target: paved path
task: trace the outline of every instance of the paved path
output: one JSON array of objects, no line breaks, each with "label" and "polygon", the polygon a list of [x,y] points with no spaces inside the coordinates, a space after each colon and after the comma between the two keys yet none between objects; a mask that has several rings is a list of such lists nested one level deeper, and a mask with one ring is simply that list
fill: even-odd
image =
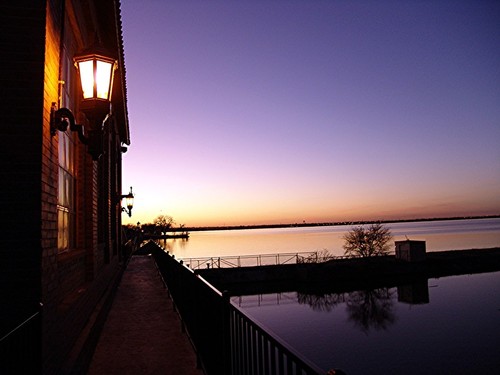
[{"label": "paved path", "polygon": [[119,286],[109,314],[106,321],[90,366],[88,374],[93,375],[136,374],[148,374],[203,375],[202,371],[196,368],[196,359],[194,350],[185,334],[181,332],[181,325],[178,315],[173,310],[171,301],[167,296],[161,280],[156,271],[153,258],[149,256],[133,256],[130,261]]}]

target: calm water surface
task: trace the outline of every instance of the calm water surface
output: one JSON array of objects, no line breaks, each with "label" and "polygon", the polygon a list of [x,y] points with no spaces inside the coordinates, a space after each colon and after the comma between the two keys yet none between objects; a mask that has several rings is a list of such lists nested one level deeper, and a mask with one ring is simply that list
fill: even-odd
[{"label": "calm water surface", "polygon": [[[343,254],[342,246],[344,242],[341,237],[353,227],[344,225],[340,226],[237,230],[192,232],[189,240],[169,240],[159,242],[178,258],[189,258],[281,253],[291,253],[327,250],[330,254],[339,256]],[[488,248],[500,246],[500,219],[476,219],[472,220],[461,220],[399,223],[387,224],[393,235],[395,241],[403,240],[407,237],[413,240],[426,240],[427,251],[455,250],[477,248]]]},{"label": "calm water surface", "polygon": [[341,369],[349,375],[360,374],[500,374],[500,272],[425,280],[412,286],[395,287],[324,295],[306,295],[295,292],[254,296],[233,297],[232,302],[310,361],[326,371],[333,368]]},{"label": "calm water surface", "polygon": [[[238,305],[254,319],[283,340],[303,356],[323,369],[339,368],[350,374],[500,374],[500,272],[425,280],[410,286],[403,286],[336,294],[308,295],[297,292],[253,296],[233,297],[232,302]],[[174,240],[162,241],[162,245],[178,258],[216,257],[259,254],[290,253],[327,250],[331,255],[343,255],[342,237],[352,226],[321,227],[197,232],[192,232],[189,241]],[[388,224],[395,241],[404,239],[425,240],[428,251],[500,247],[500,218]]]}]

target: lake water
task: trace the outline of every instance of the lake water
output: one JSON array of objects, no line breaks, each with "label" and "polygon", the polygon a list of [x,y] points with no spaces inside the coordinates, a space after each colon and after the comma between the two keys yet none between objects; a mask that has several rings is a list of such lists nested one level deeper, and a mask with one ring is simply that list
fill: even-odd
[{"label": "lake water", "polygon": [[[326,371],[330,369],[340,369],[349,374],[500,374],[500,272],[448,277],[421,281],[412,285],[390,286],[386,288],[317,295],[294,292],[250,296],[232,297],[232,302],[237,305],[253,319],[282,340],[300,355]],[[318,227],[192,232],[189,241],[175,240],[162,241],[161,244],[179,259],[260,254],[289,253],[327,250],[332,255],[343,256],[342,237],[353,227],[347,226]],[[396,240],[426,240],[427,251],[436,251],[500,247],[500,219],[461,220],[401,223],[387,224]]]},{"label": "lake water", "polygon": [[233,297],[232,302],[237,305],[253,319],[282,340],[308,360],[326,371],[330,369],[341,369],[347,374],[500,374],[500,272],[424,280],[414,285],[321,295],[305,295],[294,292],[253,296]]},{"label": "lake water", "polygon": [[[243,255],[327,251],[332,255],[339,256],[343,255],[343,236],[353,227],[348,225],[328,226],[261,229],[231,230],[191,232],[189,240],[172,240],[160,241],[160,244],[178,258],[221,257]],[[489,218],[488,219],[456,220],[419,222],[406,222],[386,224],[390,229],[394,237],[394,241],[409,239],[426,241],[427,251],[455,250],[466,249],[500,247],[500,218]]]}]

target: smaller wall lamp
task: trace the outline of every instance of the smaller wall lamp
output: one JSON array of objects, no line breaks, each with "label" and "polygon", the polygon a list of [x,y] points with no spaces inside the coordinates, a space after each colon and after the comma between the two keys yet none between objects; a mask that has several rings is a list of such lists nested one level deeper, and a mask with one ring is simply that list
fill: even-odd
[{"label": "smaller wall lamp", "polygon": [[108,55],[99,47],[94,47],[92,53],[85,53],[74,57],[75,64],[79,75],[82,91],[82,100],[80,104],[80,109],[86,116],[89,121],[87,126],[76,124],[72,111],[66,108],[57,108],[55,103],[52,104],[50,121],[51,135],[54,136],[58,130],[64,133],[68,127],[72,131],[76,131],[81,142],[88,146],[88,151],[92,156],[93,160],[97,160],[103,152],[103,124],[107,117],[110,111],[110,107],[114,73],[117,67],[117,61],[106,56]]},{"label": "smaller wall lamp", "polygon": [[122,207],[122,211],[127,213],[130,218],[134,202],[134,196],[132,191],[132,187],[130,187],[130,192],[126,195],[121,195],[120,198],[121,201],[125,197],[126,207]]}]

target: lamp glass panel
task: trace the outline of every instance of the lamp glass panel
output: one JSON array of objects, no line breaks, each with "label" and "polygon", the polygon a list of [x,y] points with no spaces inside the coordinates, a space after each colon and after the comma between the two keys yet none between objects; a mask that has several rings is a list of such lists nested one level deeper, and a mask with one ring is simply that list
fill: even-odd
[{"label": "lamp glass panel", "polygon": [[126,197],[126,202],[127,208],[131,209],[133,206],[134,201],[134,197],[133,196],[131,197]]},{"label": "lamp glass panel", "polygon": [[94,91],[94,79],[93,64],[93,60],[82,61],[78,62],[81,83],[83,94],[84,99],[92,98]]},{"label": "lamp glass panel", "polygon": [[97,97],[101,99],[109,99],[108,97],[110,88],[112,65],[111,63],[97,60],[97,64],[96,79],[97,93]]}]

